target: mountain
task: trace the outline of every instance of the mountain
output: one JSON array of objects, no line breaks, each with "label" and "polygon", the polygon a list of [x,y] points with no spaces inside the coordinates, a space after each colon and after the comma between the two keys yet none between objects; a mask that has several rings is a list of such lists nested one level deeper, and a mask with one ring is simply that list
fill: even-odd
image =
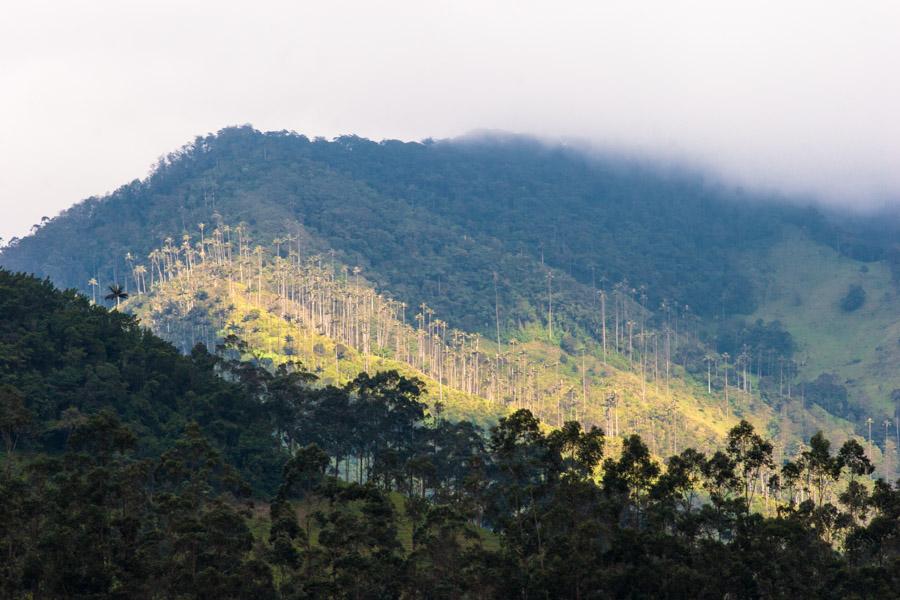
[{"label": "mountain", "polygon": [[[708,453],[681,447],[661,465],[639,435],[624,433],[614,449],[601,430],[572,421],[548,429],[525,408],[509,413],[487,431],[470,422],[449,420],[422,404],[423,383],[390,370],[359,375],[340,386],[316,386],[316,376],[287,361],[272,369],[265,342],[294,347],[286,335],[271,336],[271,328],[314,303],[293,295],[246,287],[286,269],[277,257],[260,272],[249,270],[212,243],[213,255],[162,271],[164,280],[144,291],[142,277],[131,303],[202,339],[204,319],[220,310],[242,312],[255,295],[257,316],[240,320],[256,349],[228,334],[214,355],[198,344],[187,357],[125,315],[31,276],[0,271],[0,553],[0,592],[8,598],[373,598],[648,597],[701,598],[744,597],[887,598],[899,584],[897,539],[900,534],[900,485],[868,478],[874,469],[863,445],[851,438],[835,450],[820,432],[778,468],[773,444],[745,420],[726,431],[721,447]],[[360,309],[382,302],[363,287],[347,281],[320,297]],[[363,320],[338,319],[348,337]],[[188,308],[187,320],[167,310],[178,303]],[[238,270],[237,282],[223,277],[231,265]],[[216,282],[227,288],[206,299]],[[318,296],[325,285],[307,288]]]},{"label": "mountain", "polygon": [[[374,142],[350,135],[329,142],[286,132],[263,133],[241,126],[198,139],[162,160],[146,180],[129,183],[107,197],[87,199],[3,250],[0,263],[11,269],[37,273],[90,294],[89,279],[104,287],[115,280],[134,290],[132,267],[166,244],[180,248],[186,234],[192,247],[209,232],[239,227],[249,246],[263,246],[269,254],[318,255],[335,270],[357,268],[375,290],[410,306],[410,320],[423,304],[454,328],[506,344],[542,342],[571,350],[586,342],[595,356],[606,324],[610,347],[621,358],[647,366],[650,353],[697,382],[704,382],[712,363],[717,376],[707,387],[723,389],[725,373],[776,413],[798,400],[807,412],[821,406],[866,434],[865,419],[893,419],[900,375],[889,367],[900,354],[895,334],[900,253],[896,251],[897,223],[888,219],[842,218],[777,198],[730,188],[694,174],[514,136],[490,136],[418,143]],[[867,290],[865,305],[852,313],[837,308],[853,284]],[[818,272],[829,289],[806,285],[803,275]],[[655,340],[654,350],[635,348],[634,335]],[[875,436],[884,448],[890,436],[876,426]],[[840,327],[818,327],[826,318]]]},{"label": "mountain", "polygon": [[[899,584],[900,495],[895,444],[886,425],[867,436],[879,395],[891,385],[896,292],[885,228],[831,225],[826,217],[774,204],[740,202],[703,182],[515,140],[398,145],[351,139],[327,142],[239,129],[202,140],[163,163],[149,179],[79,205],[4,250],[2,262],[81,288],[59,291],[48,279],[0,270],[0,597],[362,598],[657,597],[889,597]],[[608,186],[608,212],[588,190],[587,179]],[[668,206],[664,189],[680,190],[688,217]]]}]

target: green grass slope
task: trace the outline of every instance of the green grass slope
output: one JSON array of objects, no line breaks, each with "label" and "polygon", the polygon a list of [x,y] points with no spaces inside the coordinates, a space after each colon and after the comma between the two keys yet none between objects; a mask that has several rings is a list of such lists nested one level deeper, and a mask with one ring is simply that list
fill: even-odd
[{"label": "green grass slope", "polygon": [[[824,373],[835,373],[849,390],[852,402],[874,417],[894,414],[897,402],[891,399],[891,391],[900,388],[900,293],[887,266],[883,262],[864,263],[840,254],[830,248],[813,242],[801,232],[788,229],[780,241],[753,258],[761,293],[758,309],[751,318],[782,321],[799,345],[800,378],[809,381]],[[851,285],[860,285],[867,292],[864,306],[852,312],[843,311],[840,304]]]},{"label": "green grass slope", "polygon": [[[599,345],[585,344],[572,353],[537,332],[524,341],[502,344],[503,377],[494,383],[490,375],[497,352],[496,344],[479,337],[482,395],[454,388],[451,379],[431,368],[406,361],[393,354],[393,342],[368,350],[345,339],[330,338],[317,325],[291,315],[303,315],[303,310],[278,293],[289,279],[286,261],[262,262],[263,293],[259,293],[257,276],[236,282],[241,267],[208,262],[197,264],[152,287],[148,293],[131,297],[122,308],[136,313],[141,322],[186,351],[201,340],[211,346],[231,333],[246,341],[253,356],[274,366],[289,360],[300,360],[325,383],[344,384],[361,371],[397,370],[405,375],[418,377],[426,383],[426,400],[433,406],[441,399],[448,418],[473,420],[486,426],[513,409],[528,408],[551,427],[570,419],[603,427],[613,437],[638,432],[658,456],[671,454],[690,445],[707,451],[718,447],[728,429],[743,417],[778,439],[779,451],[791,451],[799,440],[822,428],[840,440],[851,434],[850,425],[822,411],[810,411],[800,404],[775,410],[755,394],[736,389],[707,391],[706,382],[697,381],[679,366],[672,364],[672,376],[667,380],[647,366],[644,372],[625,356],[610,351],[605,358]],[[331,269],[307,266],[304,281],[332,282],[338,298],[365,298],[379,306],[381,298],[364,283],[330,278]],[[407,342],[416,345],[421,338],[414,328],[388,319],[380,324],[389,332],[405,328]],[[466,333],[449,331],[447,338]],[[612,405],[607,401],[613,393],[617,401]]]}]

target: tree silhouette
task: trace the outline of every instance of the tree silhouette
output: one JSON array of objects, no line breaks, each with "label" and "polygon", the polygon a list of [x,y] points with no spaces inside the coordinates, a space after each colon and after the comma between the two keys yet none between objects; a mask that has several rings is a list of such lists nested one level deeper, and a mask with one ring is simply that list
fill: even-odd
[{"label": "tree silhouette", "polygon": [[129,295],[118,284],[114,284],[109,286],[108,287],[110,293],[105,296],[105,300],[110,301],[115,300],[116,304],[116,308],[118,309],[121,300],[127,299]]}]

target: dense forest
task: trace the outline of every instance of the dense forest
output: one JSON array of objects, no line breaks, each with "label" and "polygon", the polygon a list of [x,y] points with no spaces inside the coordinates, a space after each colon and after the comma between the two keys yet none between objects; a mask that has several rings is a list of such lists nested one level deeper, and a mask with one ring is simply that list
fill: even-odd
[{"label": "dense forest", "polygon": [[508,135],[417,143],[374,142],[350,135],[330,141],[284,132],[260,133],[247,125],[201,138],[159,161],[150,175],[101,198],[90,198],[0,248],[0,435],[0,597],[535,598],[893,597],[900,581],[900,376],[897,372],[900,259],[897,219],[852,218],[721,185],[688,172]]},{"label": "dense forest", "polygon": [[[106,197],[89,199],[35,226],[29,237],[12,240],[1,250],[0,265],[49,277],[55,284],[91,293],[112,284],[135,290],[131,269],[172,240],[177,250],[187,234],[192,246],[217,229],[235,245],[238,226],[246,243],[270,254],[320,255],[326,263],[357,271],[380,292],[408,306],[411,318],[425,305],[449,327],[505,344],[545,338],[569,350],[625,335],[635,356],[635,344],[652,343],[654,355],[679,331],[690,331],[699,343],[670,347],[671,361],[699,380],[720,377],[739,363],[743,389],[754,384],[774,410],[794,395],[854,424],[862,436],[872,418],[879,445],[886,450],[900,432],[900,412],[891,394],[900,394],[900,379],[888,366],[900,356],[894,328],[900,265],[897,219],[834,215],[779,198],[734,189],[686,171],[521,137],[499,135],[417,143],[375,142],[350,135],[330,141],[286,132],[262,133],[244,125],[206,136],[159,160],[149,178],[126,185]],[[774,277],[783,288],[794,281],[766,256],[767,249],[798,236],[811,241],[808,247],[833,249],[856,268],[893,273],[894,286],[872,296],[873,284],[851,275],[833,306],[837,314],[806,309],[803,293],[782,291],[784,311],[795,318],[841,319],[861,333],[854,341],[838,334],[824,341],[811,334],[799,344],[796,325],[780,321],[783,315],[752,314],[767,307]],[[621,319],[619,332],[604,331],[603,324]],[[877,425],[889,420],[895,437]]]},{"label": "dense forest", "polygon": [[303,248],[334,253],[342,263],[361,266],[376,284],[415,307],[425,301],[460,328],[489,334],[494,322],[494,274],[501,299],[503,331],[510,331],[544,313],[547,279],[551,275],[560,298],[557,318],[563,327],[590,326],[598,291],[620,285],[654,313],[664,304],[672,310],[722,316],[752,312],[759,292],[737,260],[739,250],[777,238],[785,224],[793,223],[843,252],[869,260],[888,258],[896,232],[889,224],[836,225],[814,209],[801,209],[719,185],[692,174],[607,156],[594,156],[562,146],[547,146],[526,138],[501,137],[421,143],[375,142],[352,136],[329,141],[283,132],[264,134],[245,126],[204,137],[160,160],[150,178],[125,185],[107,198],[92,198],[35,227],[34,236],[12,241],[2,254],[4,267],[50,276],[59,286],[86,289],[88,279],[114,280],[128,251],[143,257],[174,232],[194,233],[197,224],[248,223],[249,234],[265,241],[291,234]]},{"label": "dense forest", "polygon": [[771,442],[746,421],[731,428],[719,449],[704,453],[688,447],[659,462],[639,435],[624,435],[614,450],[602,429],[571,422],[547,429],[526,409],[516,410],[487,430],[467,421],[449,421],[421,401],[423,383],[393,371],[358,375],[342,385],[322,385],[300,362],[272,369],[246,357],[245,341],[230,335],[214,350],[199,345],[187,356],[140,327],[133,318],[35,278],[0,270],[0,427],[4,443],[0,479],[0,586],[4,597],[120,598],[640,598],[883,598],[895,596],[900,580],[900,485],[870,478],[874,468],[863,446],[852,439],[836,448],[818,433],[795,455],[776,463]]}]

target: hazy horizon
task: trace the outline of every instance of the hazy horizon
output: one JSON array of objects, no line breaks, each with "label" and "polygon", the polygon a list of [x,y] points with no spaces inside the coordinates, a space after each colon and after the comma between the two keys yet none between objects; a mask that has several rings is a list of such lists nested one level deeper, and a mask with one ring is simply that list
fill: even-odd
[{"label": "hazy horizon", "polygon": [[854,209],[900,206],[900,73],[893,64],[900,53],[900,4],[880,1],[866,4],[747,2],[728,5],[709,1],[550,4],[541,2],[368,3],[339,1],[322,7],[260,1],[252,6],[206,2],[123,3],[96,1],[76,6],[34,2],[10,8],[0,28],[0,116],[5,138],[0,147],[0,237],[23,236],[33,224],[91,195],[101,195],[147,174],[155,159],[204,134],[247,122],[262,130],[293,130],[311,137],[356,134],[373,139],[450,138],[485,129],[533,135],[545,140],[581,139],[592,145],[699,169],[739,186],[767,189]]}]

